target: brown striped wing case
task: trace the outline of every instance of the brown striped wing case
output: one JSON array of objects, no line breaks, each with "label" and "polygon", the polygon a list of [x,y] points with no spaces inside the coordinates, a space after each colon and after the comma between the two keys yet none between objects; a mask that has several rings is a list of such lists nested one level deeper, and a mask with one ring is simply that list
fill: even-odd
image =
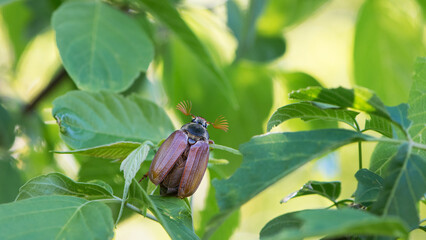
[{"label": "brown striped wing case", "polygon": [[209,148],[208,141],[198,141],[191,145],[188,141],[188,136],[183,130],[177,130],[170,135],[161,146],[152,161],[148,175],[151,181],[156,185],[160,185],[160,191],[161,195],[176,196],[182,198],[190,196],[194,193],[200,184],[206,170],[209,156]]}]

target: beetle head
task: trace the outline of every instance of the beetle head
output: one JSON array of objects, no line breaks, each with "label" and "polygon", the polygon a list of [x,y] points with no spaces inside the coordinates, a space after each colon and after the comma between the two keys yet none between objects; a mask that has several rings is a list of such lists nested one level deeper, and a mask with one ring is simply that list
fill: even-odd
[{"label": "beetle head", "polygon": [[220,129],[226,132],[228,129],[228,123],[226,119],[222,116],[219,116],[213,123],[211,122],[206,121],[204,118],[191,114],[192,105],[192,101],[183,101],[178,104],[176,108],[184,114],[188,116],[191,115],[192,117],[192,122],[197,123],[201,125],[205,128],[210,125],[217,129]]},{"label": "beetle head", "polygon": [[197,116],[194,118],[193,118],[191,122],[199,124],[205,128],[207,128],[207,127],[209,124],[204,118]]}]

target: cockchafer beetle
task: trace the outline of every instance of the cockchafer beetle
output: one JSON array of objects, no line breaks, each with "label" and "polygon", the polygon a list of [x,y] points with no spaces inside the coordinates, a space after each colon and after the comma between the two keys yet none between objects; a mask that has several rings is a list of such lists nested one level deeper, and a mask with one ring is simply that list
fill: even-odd
[{"label": "cockchafer beetle", "polygon": [[210,124],[215,128],[227,131],[228,127],[227,121],[223,116],[219,116],[213,123],[206,121],[204,118],[191,114],[192,104],[190,101],[183,101],[178,104],[176,108],[184,114],[188,116],[192,116],[192,121],[182,126],[181,129],[175,131],[163,142],[156,154],[151,164],[148,174],[150,180],[156,185],[160,185],[160,194],[164,196],[175,196],[182,198],[191,196],[198,188],[205,173],[207,167],[209,156],[209,144],[214,142],[209,139],[207,128]]}]

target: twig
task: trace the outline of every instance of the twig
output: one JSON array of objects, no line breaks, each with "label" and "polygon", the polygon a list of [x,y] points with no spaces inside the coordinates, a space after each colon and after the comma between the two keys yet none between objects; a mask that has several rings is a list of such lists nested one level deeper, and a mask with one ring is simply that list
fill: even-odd
[{"label": "twig", "polygon": [[45,96],[47,95],[67,76],[67,73],[63,67],[59,70],[59,71],[53,78],[45,88],[29,103],[24,107],[23,112],[25,114],[30,113]]}]

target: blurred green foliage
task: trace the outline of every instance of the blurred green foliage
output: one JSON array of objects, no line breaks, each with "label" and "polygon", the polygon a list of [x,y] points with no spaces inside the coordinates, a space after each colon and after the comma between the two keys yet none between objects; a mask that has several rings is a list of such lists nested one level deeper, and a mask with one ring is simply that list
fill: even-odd
[{"label": "blurred green foliage", "polygon": [[[73,222],[66,233],[50,230],[43,233],[49,236],[78,238],[89,232],[102,238],[112,238],[113,222],[118,213],[125,180],[120,170],[120,162],[99,158],[104,156],[58,155],[51,152],[94,147],[121,141],[152,141],[155,146],[135,176],[140,179],[147,171],[154,152],[163,139],[191,118],[174,110],[177,103],[189,99],[193,104],[192,113],[213,122],[220,115],[225,116],[231,128],[227,133],[209,127],[209,134],[214,143],[242,150],[243,157],[216,149],[210,152],[212,158],[229,160],[229,164],[219,165],[209,164],[207,182],[192,198],[191,207],[186,200],[156,196],[147,180],[130,185],[129,202],[138,210],[126,211],[123,220],[136,212],[159,221],[172,239],[236,239],[247,234],[252,238],[299,237],[351,234],[382,234],[397,237],[407,237],[406,223],[414,230],[424,214],[424,205],[416,205],[425,192],[426,179],[418,174],[424,172],[425,150],[418,148],[424,145],[426,67],[424,57],[426,49],[424,34],[426,16],[424,0],[368,0],[341,1],[319,0],[268,0],[189,1],[151,0],[88,0],[84,1],[58,0],[0,0],[0,179],[0,204],[1,215],[6,217],[0,226],[0,238],[12,236],[19,225],[9,221],[18,212],[25,215],[33,205],[42,210],[52,206],[58,213],[50,215],[40,212],[39,217],[63,227],[63,221]],[[312,21],[328,11],[334,17],[346,14],[354,31],[349,48],[349,63],[333,63],[338,68],[346,64],[351,68],[345,77],[363,88],[322,88],[326,86],[345,85],[345,78],[338,82],[318,78],[317,72],[294,66],[295,57],[307,55],[291,52],[304,38],[295,38],[296,32],[303,28],[316,33]],[[312,210],[285,214],[271,220],[281,214],[314,206],[324,207],[330,203],[313,197],[306,204],[287,203],[285,209],[278,205],[281,197],[310,180],[331,181],[331,177],[314,171],[304,176],[295,170],[304,164],[351,142],[378,141],[373,135],[364,135],[367,129],[383,134],[388,142],[379,142],[372,155],[369,170],[361,169],[355,176],[357,157],[349,151],[340,158],[342,181],[351,182],[342,186],[341,201],[333,195],[336,207],[345,211]],[[316,37],[300,48],[318,61],[318,69],[334,54],[341,54],[331,48],[319,57],[312,47],[324,48]],[[360,203],[368,207],[372,204],[374,213],[384,218],[354,210],[344,210]],[[89,217],[85,220],[95,225],[89,230],[79,225],[82,219],[72,217],[77,210]],[[318,228],[325,215],[338,220],[331,228]],[[104,201],[91,201],[98,197],[95,190],[113,194]],[[31,231],[39,229],[38,224],[19,219]],[[329,130],[339,126],[338,121],[348,123],[353,129]],[[331,195],[320,183],[316,195]],[[274,133],[258,136],[274,128],[273,132],[307,130],[293,133]],[[405,192],[409,187],[399,177],[415,184],[412,192]],[[278,181],[298,174],[297,182]],[[118,158],[111,148],[105,147],[106,155]],[[370,179],[383,179],[383,185],[371,184]],[[18,195],[27,194],[28,199],[13,202]],[[411,137],[414,143],[398,146]],[[302,226],[314,226],[306,231],[297,231]],[[338,18],[326,18],[326,26]],[[375,191],[372,196],[361,195],[367,191]],[[401,202],[405,207],[403,213],[398,212]],[[355,199],[350,198],[349,192],[355,192]],[[365,224],[355,225],[363,219]],[[280,230],[269,227],[275,224]]]}]

